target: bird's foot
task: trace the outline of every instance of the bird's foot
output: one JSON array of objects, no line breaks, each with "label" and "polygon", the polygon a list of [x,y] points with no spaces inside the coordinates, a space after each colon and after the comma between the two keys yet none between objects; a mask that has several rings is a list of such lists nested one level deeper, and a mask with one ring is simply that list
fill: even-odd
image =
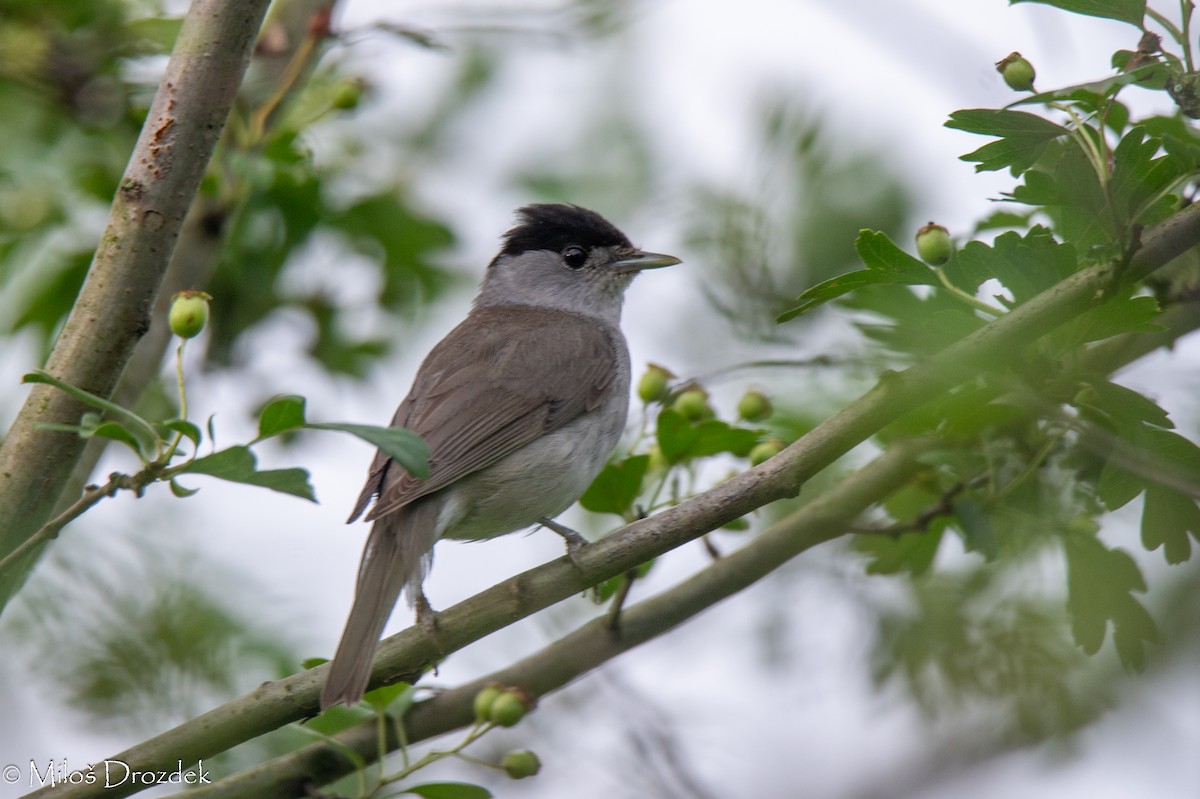
[{"label": "bird's foot", "polygon": [[581,534],[549,518],[541,518],[538,523],[562,537],[566,544],[567,556],[576,567],[582,570],[583,566],[578,556],[580,552],[591,544]]}]

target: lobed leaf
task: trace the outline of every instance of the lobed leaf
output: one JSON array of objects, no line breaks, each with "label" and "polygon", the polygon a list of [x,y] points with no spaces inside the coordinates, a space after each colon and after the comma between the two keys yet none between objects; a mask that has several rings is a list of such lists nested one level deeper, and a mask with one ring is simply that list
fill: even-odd
[{"label": "lobed leaf", "polygon": [[1047,5],[1078,14],[1121,21],[1141,28],[1146,11],[1146,0],[1010,0],[1010,5],[1021,3],[1035,3]]}]

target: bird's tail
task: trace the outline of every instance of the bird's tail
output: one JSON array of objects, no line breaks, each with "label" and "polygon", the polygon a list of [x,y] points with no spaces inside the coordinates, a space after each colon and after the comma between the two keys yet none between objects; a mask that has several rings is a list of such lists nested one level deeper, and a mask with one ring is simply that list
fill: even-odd
[{"label": "bird's tail", "polygon": [[423,576],[428,567],[433,545],[435,541],[436,503],[418,503],[378,519],[373,526],[365,547],[359,569],[355,598],[339,644],[330,666],[321,695],[320,704],[322,710],[341,702],[351,705],[361,700],[368,684],[376,645],[401,591],[408,585],[411,602],[419,590]]}]

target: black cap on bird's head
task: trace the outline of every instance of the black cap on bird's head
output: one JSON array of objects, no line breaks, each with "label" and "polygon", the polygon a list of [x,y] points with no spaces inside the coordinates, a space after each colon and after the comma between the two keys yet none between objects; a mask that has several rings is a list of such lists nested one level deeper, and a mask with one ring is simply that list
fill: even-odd
[{"label": "black cap on bird's head", "polygon": [[616,247],[633,251],[633,246],[622,232],[596,212],[575,205],[565,204],[532,204],[521,208],[517,212],[520,223],[504,234],[504,243],[499,255],[512,256],[535,250],[547,250],[558,252],[571,245],[582,247],[589,250],[599,247]]}]

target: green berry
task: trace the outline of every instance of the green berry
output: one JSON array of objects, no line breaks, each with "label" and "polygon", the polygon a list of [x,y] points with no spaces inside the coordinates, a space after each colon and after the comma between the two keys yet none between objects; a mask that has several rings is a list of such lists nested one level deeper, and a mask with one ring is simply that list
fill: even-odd
[{"label": "green berry", "polygon": [[515,750],[506,754],[501,762],[501,766],[508,776],[514,779],[521,779],[534,776],[539,772],[541,764],[536,754],[527,750]]},{"label": "green berry", "polygon": [[339,110],[352,110],[358,106],[365,91],[365,82],[360,78],[356,78],[340,84],[336,89],[332,101],[332,107]]},{"label": "green berry", "polygon": [[737,406],[738,417],[749,422],[758,422],[769,418],[773,412],[772,402],[763,392],[756,390],[749,390],[741,398]]},{"label": "green berry", "polygon": [[169,325],[172,332],[181,338],[188,339],[195,337],[203,330],[208,320],[210,295],[202,291],[180,291],[173,296],[169,314]]},{"label": "green berry", "polygon": [[931,222],[920,228],[916,236],[917,251],[922,260],[928,264],[935,266],[940,266],[948,262],[955,249],[947,228]]},{"label": "green berry", "polygon": [[505,690],[496,697],[489,708],[488,718],[492,723],[502,727],[510,727],[516,725],[530,709],[530,705],[523,696],[512,690]]},{"label": "green berry", "polygon": [[1002,76],[1006,84],[1015,91],[1032,91],[1036,73],[1031,63],[1018,52],[1014,52],[995,64],[997,70]]},{"label": "green berry", "polygon": [[1067,528],[1070,533],[1077,535],[1094,535],[1100,530],[1100,525],[1092,518],[1085,515],[1078,515],[1070,520],[1067,524]]},{"label": "green berry", "polygon": [[505,693],[504,689],[497,686],[487,686],[479,691],[476,695],[474,701],[474,714],[477,721],[484,722],[489,720],[491,708],[498,697]]},{"label": "green berry", "polygon": [[783,442],[775,438],[771,438],[756,445],[750,452],[748,458],[752,466],[757,466],[780,452],[785,446]]},{"label": "green berry", "polygon": [[646,372],[641,376],[637,388],[638,397],[646,404],[663,400],[668,392],[669,382],[674,376],[670,371],[656,364],[649,363]]},{"label": "green berry", "polygon": [[683,392],[677,397],[672,405],[672,409],[691,422],[696,422],[711,418],[715,415],[708,401],[707,392],[699,388],[692,388]]}]

